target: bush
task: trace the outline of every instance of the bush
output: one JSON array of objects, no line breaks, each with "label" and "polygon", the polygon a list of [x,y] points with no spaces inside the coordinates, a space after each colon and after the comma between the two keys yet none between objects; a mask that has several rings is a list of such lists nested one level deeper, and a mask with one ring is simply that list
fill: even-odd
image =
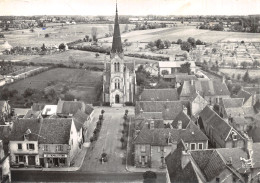
[{"label": "bush", "polygon": [[49,35],[49,34],[45,34],[45,38],[51,37]]}]

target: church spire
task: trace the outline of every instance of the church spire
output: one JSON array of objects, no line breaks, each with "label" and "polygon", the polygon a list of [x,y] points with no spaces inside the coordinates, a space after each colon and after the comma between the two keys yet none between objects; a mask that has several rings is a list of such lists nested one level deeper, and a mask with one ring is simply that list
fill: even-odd
[{"label": "church spire", "polygon": [[123,51],[122,44],[121,40],[120,29],[118,21],[118,17],[117,2],[116,5],[116,13],[114,27],[114,31],[113,40],[111,52],[114,53],[122,53]]}]

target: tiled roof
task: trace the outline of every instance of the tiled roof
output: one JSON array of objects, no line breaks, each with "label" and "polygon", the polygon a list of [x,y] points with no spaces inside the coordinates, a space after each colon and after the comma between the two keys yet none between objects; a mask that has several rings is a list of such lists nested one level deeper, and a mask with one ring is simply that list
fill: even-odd
[{"label": "tiled roof", "polygon": [[170,101],[174,101],[178,100],[178,96],[177,89],[144,89],[140,96],[140,101]]},{"label": "tiled roof", "polygon": [[197,183],[201,182],[199,181],[196,173],[196,169],[195,169],[193,164],[190,162],[186,165],[184,169],[182,169],[182,163],[181,161],[182,153],[185,149],[185,146],[182,140],[177,145],[177,147],[174,152],[169,154],[165,159],[170,179],[170,182],[175,183]]},{"label": "tiled roof", "polygon": [[245,99],[241,98],[224,98],[220,100],[220,105],[222,105],[226,108],[231,108],[242,107],[243,105],[243,100]]},{"label": "tiled roof", "polygon": [[174,120],[179,113],[183,110],[183,102],[181,101],[138,101],[136,102],[136,106],[135,108],[136,114],[140,114],[140,110],[142,110],[145,112],[162,112],[163,118],[165,120]]},{"label": "tiled roof", "polygon": [[85,104],[85,113],[89,115],[93,112],[94,108],[90,105],[89,104]]},{"label": "tiled roof", "polygon": [[254,143],[256,143],[260,142],[260,127],[255,127],[251,129],[248,131],[248,136],[252,137]]},{"label": "tiled roof", "polygon": [[163,119],[162,112],[142,112],[138,114],[135,119]]},{"label": "tiled roof", "polygon": [[67,144],[69,143],[71,127],[73,120],[68,118],[60,118],[56,119],[43,119],[40,131],[39,133],[40,137],[38,138],[40,144]]},{"label": "tiled roof", "polygon": [[175,119],[171,124],[173,128],[178,128],[178,122],[181,121],[182,123],[182,128],[183,128],[185,129],[189,123],[191,119],[190,118],[187,114],[182,111],[182,112],[179,113]]},{"label": "tiled roof", "polygon": [[233,118],[233,123],[240,124],[247,124],[251,123],[242,116],[240,117],[233,117],[232,120]]},{"label": "tiled roof", "polygon": [[59,100],[57,106],[57,114],[63,114],[67,115],[71,114],[73,115],[79,110],[85,110],[85,106],[84,102],[80,101],[65,101]]},{"label": "tiled roof", "polygon": [[253,108],[255,107],[238,107],[236,108],[227,108],[226,111],[227,115],[232,117],[239,116],[237,117],[242,116],[254,116],[256,113],[255,109]]},{"label": "tiled roof", "polygon": [[252,150],[253,150],[252,159],[253,167],[256,168],[260,168],[260,143],[253,143]]},{"label": "tiled roof", "polygon": [[39,111],[43,110],[46,104],[40,103],[33,103],[32,107],[30,108],[34,111]]},{"label": "tiled roof", "polygon": [[23,117],[24,119],[29,118],[33,118],[37,119],[41,113],[41,111],[36,111],[30,110],[28,111],[27,111],[26,115]]},{"label": "tiled roof", "polygon": [[171,129],[167,128],[161,129],[161,128],[150,130],[152,129],[144,129],[140,131],[139,135],[135,138],[134,143],[137,144],[144,144],[157,145],[164,146],[168,145],[168,140],[170,135],[170,141],[173,142],[179,142],[181,138],[184,142],[190,142],[207,141],[208,139],[204,133],[196,126],[195,125],[185,130]]},{"label": "tiled roof", "polygon": [[18,119],[18,120],[14,122],[12,132],[11,130],[10,140],[15,141],[23,141],[24,139],[24,135],[25,135],[27,130],[29,129],[32,132],[28,135],[26,135],[28,140],[31,141],[37,141],[38,137],[39,136],[34,134],[39,134],[39,131],[41,124],[39,119]]},{"label": "tiled roof", "polygon": [[135,129],[138,130],[142,130],[143,128],[150,129],[151,125],[152,120],[153,121],[154,125],[154,128],[165,128],[164,121],[161,119],[155,119],[153,120],[146,119],[144,120],[137,120],[135,124]]},{"label": "tiled roof", "polygon": [[252,95],[248,92],[242,89],[238,92],[238,93],[236,97],[239,98],[243,98],[244,100],[244,104],[251,96]]},{"label": "tiled roof", "polygon": [[87,120],[89,116],[90,115],[88,115],[85,113],[79,110],[73,117],[75,125],[77,130],[80,130],[83,126],[86,127],[89,125],[84,123],[87,121]]},{"label": "tiled roof", "polygon": [[243,90],[249,92],[251,94],[255,94],[253,93],[257,94],[260,94],[260,88],[258,87],[243,87]]},{"label": "tiled roof", "polygon": [[222,119],[217,113],[207,106],[202,110],[202,111],[199,116],[200,116],[203,121],[207,123],[208,126],[212,127],[214,133],[221,137],[221,138],[225,140],[228,136],[230,131],[232,128],[229,124]]},{"label": "tiled roof", "polygon": [[134,72],[135,68],[135,64],[132,62],[126,62],[124,63],[127,68],[129,69],[130,73],[133,72]]},{"label": "tiled roof", "polygon": [[194,75],[186,75],[180,74],[182,75],[179,74],[177,75],[176,76],[176,82],[181,83],[183,83],[185,81],[198,80],[198,78]]},{"label": "tiled roof", "polygon": [[221,96],[226,95],[230,95],[230,93],[225,83],[224,83],[219,80],[197,80],[192,83],[191,81],[184,81],[184,84],[181,91],[180,96],[189,96],[193,94],[197,91],[199,92],[201,96],[217,96],[217,95]]}]

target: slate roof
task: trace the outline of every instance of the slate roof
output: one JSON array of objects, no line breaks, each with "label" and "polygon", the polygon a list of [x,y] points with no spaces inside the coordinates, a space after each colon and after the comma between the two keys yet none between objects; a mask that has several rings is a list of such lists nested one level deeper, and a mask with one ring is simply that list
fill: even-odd
[{"label": "slate roof", "polygon": [[39,144],[67,144],[69,143],[71,127],[73,120],[69,118],[59,118],[57,119],[43,119],[39,135],[43,137],[39,137],[38,140],[39,138]]},{"label": "slate roof", "polygon": [[163,118],[165,120],[174,120],[177,116],[183,109],[183,105],[184,105],[182,101],[137,101],[136,104],[135,110],[136,114],[140,114],[140,110],[142,110],[145,112],[162,112]]},{"label": "slate roof", "polygon": [[233,108],[242,107],[243,105],[243,100],[245,99],[241,98],[222,98],[224,99],[220,99],[220,105],[221,105],[226,108]]},{"label": "slate roof", "polygon": [[85,112],[88,116],[89,115],[93,112],[94,108],[90,105],[89,104],[85,104]]},{"label": "slate roof", "polygon": [[260,94],[260,88],[258,87],[243,87],[243,90],[248,92],[252,94],[256,93],[254,94]]},{"label": "slate roof", "polygon": [[149,144],[153,146],[167,146],[169,137],[171,142],[178,142],[182,139],[185,142],[196,142],[207,141],[208,139],[204,133],[195,125],[194,125],[184,130],[183,128],[182,130],[165,128],[163,129],[160,128],[156,129],[142,129],[134,141],[135,144]]},{"label": "slate roof", "polygon": [[39,136],[34,134],[39,134],[39,131],[41,124],[39,119],[18,119],[18,120],[14,122],[10,137],[10,141],[22,141],[24,140],[24,136],[27,130],[30,129],[31,133],[32,134],[26,135],[28,140],[31,141],[37,141],[38,137]]},{"label": "slate roof", "polygon": [[162,112],[142,112],[138,114],[135,119],[163,119]]},{"label": "slate roof", "polygon": [[63,114],[67,115],[71,114],[73,115],[79,110],[86,110],[84,109],[85,105],[84,102],[80,101],[65,101],[59,100],[57,106],[57,114]]},{"label": "slate roof", "polygon": [[230,93],[226,85],[226,84],[219,80],[197,80],[193,82],[193,85],[191,81],[184,81],[184,83],[181,90],[180,96],[189,96],[195,93],[196,91],[200,93],[201,96],[217,96],[230,95]]},{"label": "slate roof", "polygon": [[260,142],[260,127],[255,127],[251,129],[248,131],[248,136],[252,137],[254,143],[256,143]]},{"label": "slate roof", "polygon": [[140,96],[140,101],[172,101],[176,101],[178,100],[178,96],[177,89],[144,89]]},{"label": "slate roof", "polygon": [[260,143],[253,143],[252,149],[253,151],[252,157],[253,167],[256,168],[260,168]]},{"label": "slate roof", "polygon": [[177,145],[177,147],[174,152],[169,154],[165,159],[166,165],[167,165],[167,169],[169,174],[170,180],[173,183],[199,183],[200,181],[198,179],[196,172],[196,170],[193,163],[189,162],[183,170],[181,161],[182,153],[186,148],[183,141],[180,141]]},{"label": "slate roof", "polygon": [[73,117],[76,128],[78,131],[83,127],[87,127],[89,125],[84,123],[87,121],[87,120],[89,116],[90,115],[88,115],[85,113],[79,110]]},{"label": "slate roof", "polygon": [[165,128],[164,121],[161,119],[153,119],[155,120],[144,119],[146,120],[136,121],[135,125],[135,129],[138,130],[142,130],[143,128],[150,129],[150,126],[152,120],[154,123],[154,128]]},{"label": "slate roof", "polygon": [[183,128],[185,129],[189,123],[191,119],[190,118],[187,114],[182,111],[183,112],[180,112],[171,124],[173,128],[178,128],[178,121],[181,121],[182,123],[182,128]]}]

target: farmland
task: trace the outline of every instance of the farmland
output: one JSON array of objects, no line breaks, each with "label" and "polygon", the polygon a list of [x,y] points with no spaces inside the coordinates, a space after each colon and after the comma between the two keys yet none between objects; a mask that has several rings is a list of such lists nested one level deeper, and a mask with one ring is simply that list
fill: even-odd
[{"label": "farmland", "polygon": [[[35,28],[33,33],[29,29],[23,30],[18,30],[6,32],[4,33],[5,37],[5,41],[6,40],[13,46],[33,46],[38,47],[42,46],[43,42],[46,46],[60,45],[58,44],[70,42],[80,39],[84,39],[85,35],[91,35],[91,31],[92,27],[96,27],[97,29],[97,37],[104,37],[106,32],[107,34],[109,31],[108,24],[79,24],[75,25],[53,26],[47,27],[44,31],[40,28]],[[124,23],[123,25],[120,25],[121,31],[123,31],[125,27]],[[129,29],[133,28],[135,26],[133,25],[129,25]],[[45,34],[49,34],[49,37],[45,37]]]},{"label": "farmland", "polygon": [[[196,29],[196,27],[194,26],[181,26],[177,27],[163,28],[159,29],[145,30],[133,31],[122,35],[122,39],[128,39],[129,42],[145,42],[154,41],[157,39],[163,39],[172,41],[176,41],[179,39],[186,40],[190,37],[194,37],[195,39],[199,39],[206,42],[231,41],[238,41],[240,42],[241,40],[248,41],[260,41],[260,33],[252,33],[232,32],[216,31],[206,30]],[[113,38],[104,38],[103,41],[107,41],[111,42]]]},{"label": "farmland", "polygon": [[[241,76],[242,77],[245,73],[247,70],[245,69],[227,69],[221,68],[220,71],[229,76],[232,77],[233,74],[235,74],[235,78],[237,78],[237,75],[240,74]],[[259,70],[255,70],[249,69],[248,72],[249,72],[249,76],[252,78],[260,78],[260,72]]]},{"label": "farmland", "polygon": [[39,74],[35,76],[29,77],[12,84],[5,86],[9,89],[15,89],[21,94],[28,88],[36,89],[40,90],[53,89],[58,93],[66,86],[69,88],[68,92],[74,95],[75,97],[90,103],[95,100],[96,96],[95,86],[100,83],[101,79],[102,72],[87,71],[83,69],[74,69],[56,68],[58,69],[53,69]]}]

